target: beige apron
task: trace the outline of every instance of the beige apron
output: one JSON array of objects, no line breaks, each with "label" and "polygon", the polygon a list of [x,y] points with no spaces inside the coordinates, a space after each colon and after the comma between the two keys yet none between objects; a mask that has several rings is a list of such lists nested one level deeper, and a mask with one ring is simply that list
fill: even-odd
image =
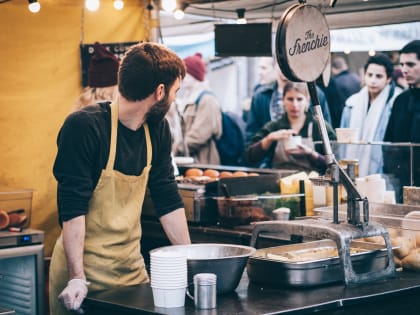
[{"label": "beige apron", "polygon": [[[274,168],[291,169],[295,169],[305,171],[311,171],[313,167],[311,165],[309,158],[305,156],[299,157],[295,157],[289,154],[285,151],[283,143],[280,141],[278,141],[276,146],[274,155],[272,161],[272,167]],[[313,124],[311,121],[308,126],[308,134],[307,138],[302,138],[302,143],[307,146],[313,149],[314,145],[312,136],[313,132]]]},{"label": "beige apron", "polygon": [[[149,280],[140,248],[141,229],[140,217],[152,159],[152,147],[148,125],[144,124],[144,129],[147,147],[147,164],[140,176],[133,176],[125,175],[113,169],[116,152],[118,117],[118,105],[112,102],[111,107],[112,126],[109,157],[106,168],[102,173],[89,204],[89,210],[86,216],[86,233],[84,247],[84,269],[87,280],[92,283],[89,287],[89,292],[120,286],[125,286],[148,282]],[[57,297],[66,286],[69,279],[61,234],[57,241],[52,256],[50,270],[50,313],[55,315],[68,314],[75,314],[65,310],[61,305]]]}]

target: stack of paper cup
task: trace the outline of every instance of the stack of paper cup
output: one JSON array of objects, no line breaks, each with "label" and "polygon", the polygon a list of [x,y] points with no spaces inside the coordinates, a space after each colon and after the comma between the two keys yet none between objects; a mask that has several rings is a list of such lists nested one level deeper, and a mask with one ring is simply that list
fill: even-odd
[{"label": "stack of paper cup", "polygon": [[380,174],[373,174],[365,177],[356,179],[356,186],[359,192],[362,196],[366,196],[370,202],[383,203],[385,199],[386,187],[385,179],[382,178]]},{"label": "stack of paper cup", "polygon": [[185,254],[177,252],[153,250],[155,251],[150,252],[150,263],[151,285],[153,292],[154,304],[158,307],[170,308],[175,307],[183,307],[185,302],[186,289],[187,285],[187,258]]}]

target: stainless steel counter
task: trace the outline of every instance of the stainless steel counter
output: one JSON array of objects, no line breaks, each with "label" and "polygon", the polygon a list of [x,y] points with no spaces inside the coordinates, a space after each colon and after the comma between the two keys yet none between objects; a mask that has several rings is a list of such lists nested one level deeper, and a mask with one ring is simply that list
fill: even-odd
[{"label": "stainless steel counter", "polygon": [[87,315],[94,315],[99,314],[103,315],[148,314],[160,314],[183,315],[197,314],[201,315],[232,314],[252,315],[257,314],[302,314],[333,315],[393,315],[397,314],[412,315],[418,315],[420,307],[420,273],[400,272],[395,279],[388,279],[355,286],[346,286],[342,284],[337,284],[317,287],[310,289],[294,289],[270,287],[249,282],[245,272],[237,289],[233,293],[217,296],[217,309],[202,311],[196,310],[192,301],[186,298],[185,307],[168,309],[154,307],[152,291],[148,284],[118,288],[97,293],[90,293],[85,301],[85,310]]}]

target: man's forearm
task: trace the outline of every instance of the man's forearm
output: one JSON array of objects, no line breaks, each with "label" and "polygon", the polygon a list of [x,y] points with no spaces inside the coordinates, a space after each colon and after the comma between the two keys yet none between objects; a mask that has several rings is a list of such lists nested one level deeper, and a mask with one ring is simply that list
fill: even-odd
[{"label": "man's forearm", "polygon": [[63,223],[63,244],[66,257],[67,261],[69,279],[73,279],[75,278],[82,279],[86,279],[83,266],[84,238],[85,240],[85,216],[80,216]]},{"label": "man's forearm", "polygon": [[191,242],[184,208],[180,208],[165,215],[160,218],[160,221],[167,236],[173,245],[190,244]]}]

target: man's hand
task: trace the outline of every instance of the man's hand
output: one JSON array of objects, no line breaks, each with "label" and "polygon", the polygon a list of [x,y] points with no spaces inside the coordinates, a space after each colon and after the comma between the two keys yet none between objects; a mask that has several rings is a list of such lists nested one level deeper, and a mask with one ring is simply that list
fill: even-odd
[{"label": "man's hand", "polygon": [[61,293],[58,297],[60,301],[65,307],[68,311],[69,310],[75,311],[80,314],[83,314],[83,310],[80,308],[82,303],[88,292],[88,286],[90,283],[82,279],[76,279],[71,279],[68,283],[66,287]]}]

